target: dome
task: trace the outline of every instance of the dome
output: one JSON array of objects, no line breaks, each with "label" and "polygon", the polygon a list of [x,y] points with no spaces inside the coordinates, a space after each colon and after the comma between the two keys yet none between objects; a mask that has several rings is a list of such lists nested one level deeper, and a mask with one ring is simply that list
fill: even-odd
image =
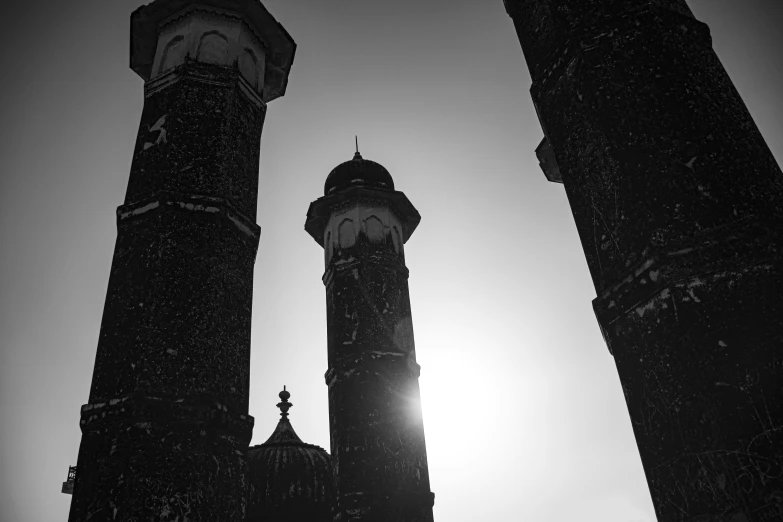
[{"label": "dome", "polygon": [[394,184],[390,173],[381,165],[373,161],[363,159],[357,150],[353,159],[343,163],[334,168],[328,176],[325,183],[324,192],[325,196],[339,190],[353,186],[362,186],[390,190],[394,190]]},{"label": "dome", "polygon": [[247,522],[278,521],[294,522],[301,520],[312,522],[331,522],[334,497],[331,459],[328,453],[321,447],[305,443],[296,434],[289,420],[287,411],[293,405],[287,401],[291,394],[284,389],[279,395],[282,401],[277,405],[282,411],[279,423],[267,441],[262,444],[250,447],[248,451],[249,490]]}]

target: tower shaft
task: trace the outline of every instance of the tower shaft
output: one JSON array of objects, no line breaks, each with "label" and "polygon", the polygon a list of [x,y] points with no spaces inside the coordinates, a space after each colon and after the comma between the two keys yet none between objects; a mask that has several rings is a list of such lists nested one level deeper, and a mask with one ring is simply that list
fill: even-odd
[{"label": "tower shaft", "polygon": [[[419,366],[416,361],[408,287],[403,250],[403,227],[389,198],[389,193],[404,197],[400,192],[350,188],[314,202],[308,215],[308,230],[325,248],[328,345],[329,368],[325,376],[329,391],[331,447],[336,484],[336,521],[419,522],[432,521],[433,495],[430,489],[418,380]],[[321,226],[311,226],[318,214],[324,218]]]},{"label": "tower shaft", "polygon": [[89,402],[81,408],[82,438],[69,520],[175,520],[234,521],[245,517],[246,454],[254,421],[248,414],[250,343],[253,270],[260,230],[255,223],[259,146],[266,108],[263,60],[265,48],[252,21],[269,15],[259,3],[252,9],[235,13],[186,2],[159,0],[134,12],[131,65],[145,80],[144,105],[124,204],[117,209],[118,232],[99,338]]},{"label": "tower shaft", "polygon": [[684,0],[505,0],[507,11],[513,19],[532,78],[531,94],[546,138],[539,151],[552,153],[541,161],[548,178],[563,182],[598,296],[593,304],[603,335],[615,360],[656,513],[660,521],[729,520],[759,522],[783,517],[783,417],[781,347],[783,336],[783,291],[780,256],[782,223],[780,209],[783,175],[714,51],[708,27],[694,18]]}]

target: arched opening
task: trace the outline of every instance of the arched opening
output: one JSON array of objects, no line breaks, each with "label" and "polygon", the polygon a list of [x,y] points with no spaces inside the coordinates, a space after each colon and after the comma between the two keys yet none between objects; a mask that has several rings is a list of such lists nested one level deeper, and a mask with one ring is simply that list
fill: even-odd
[{"label": "arched opening", "polygon": [[252,50],[245,48],[239,59],[239,70],[242,75],[254,88],[258,89],[258,61]]},{"label": "arched opening", "polygon": [[165,47],[162,55],[158,75],[172,68],[181,62],[181,54],[184,49],[183,43],[185,38],[181,35],[177,35],[168,42]]},{"label": "arched opening", "polygon": [[375,216],[371,216],[365,220],[365,227],[367,236],[371,242],[383,242],[383,225],[379,218]]},{"label": "arched opening", "polygon": [[401,249],[401,243],[399,234],[398,230],[396,226],[394,226],[392,230],[392,241],[394,246],[395,252],[399,254]]},{"label": "arched opening", "polygon": [[212,63],[222,65],[228,65],[228,42],[226,37],[217,31],[212,31],[203,34],[200,41],[197,53],[197,60],[206,63]]},{"label": "arched opening", "polygon": [[354,224],[351,219],[344,219],[340,224],[338,230],[338,235],[339,243],[341,248],[347,248],[352,247],[355,243],[356,238],[355,233]]}]

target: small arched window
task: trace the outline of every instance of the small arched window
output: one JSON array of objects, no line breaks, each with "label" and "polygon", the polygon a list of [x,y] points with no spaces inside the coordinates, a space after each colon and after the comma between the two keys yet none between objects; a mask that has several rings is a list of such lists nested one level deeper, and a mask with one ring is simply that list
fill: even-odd
[{"label": "small arched window", "polygon": [[371,242],[379,242],[383,240],[383,225],[381,221],[375,216],[371,216],[365,220],[365,227],[367,236]]},{"label": "small arched window", "polygon": [[401,243],[397,227],[395,225],[392,230],[392,240],[394,247],[396,253],[400,253]]},{"label": "small arched window", "polygon": [[184,49],[183,43],[185,38],[181,35],[177,35],[168,42],[165,47],[162,55],[158,73],[160,74],[172,68],[181,62],[181,54]]},{"label": "small arched window", "polygon": [[200,41],[197,53],[197,60],[206,63],[212,63],[222,65],[228,65],[228,42],[226,37],[217,31],[212,31],[203,34]]},{"label": "small arched window", "polygon": [[348,248],[354,245],[356,239],[354,225],[353,221],[350,219],[344,219],[340,224],[338,229],[338,233],[339,243],[341,248]]},{"label": "small arched window", "polygon": [[325,264],[329,265],[328,264],[331,260],[333,248],[331,240],[331,233],[332,232],[328,231],[324,242],[325,260]]}]

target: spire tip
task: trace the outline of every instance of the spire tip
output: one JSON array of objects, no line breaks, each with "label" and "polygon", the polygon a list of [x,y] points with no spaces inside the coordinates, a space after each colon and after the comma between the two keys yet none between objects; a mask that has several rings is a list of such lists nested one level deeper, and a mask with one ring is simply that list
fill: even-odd
[{"label": "spire tip", "polygon": [[288,401],[290,397],[290,392],[286,391],[286,387],[284,384],[284,390],[279,393],[279,397],[282,401],[276,405],[281,411],[281,416],[285,419],[288,415],[288,411],[293,404]]}]

